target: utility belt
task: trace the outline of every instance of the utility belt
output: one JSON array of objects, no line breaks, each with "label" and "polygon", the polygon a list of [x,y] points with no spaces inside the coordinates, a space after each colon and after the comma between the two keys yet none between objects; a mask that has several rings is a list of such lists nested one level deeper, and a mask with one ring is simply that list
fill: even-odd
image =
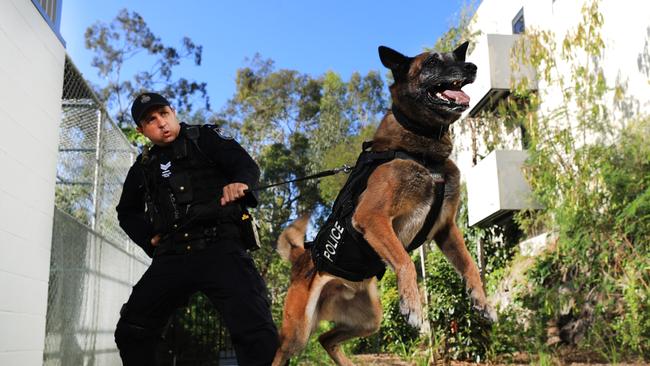
[{"label": "utility belt", "polygon": [[233,220],[227,223],[225,222],[215,226],[209,226],[195,225],[191,227],[172,234],[161,241],[154,251],[154,256],[173,254],[188,254],[195,251],[199,251],[212,246],[219,246],[226,251],[232,250],[242,247],[240,229]]}]

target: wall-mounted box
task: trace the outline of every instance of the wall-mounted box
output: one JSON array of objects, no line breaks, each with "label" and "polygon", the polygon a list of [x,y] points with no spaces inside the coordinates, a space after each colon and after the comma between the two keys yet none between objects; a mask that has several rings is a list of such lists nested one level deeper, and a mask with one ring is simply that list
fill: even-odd
[{"label": "wall-mounted box", "polygon": [[522,168],[528,156],[527,151],[515,150],[494,150],[468,171],[467,176],[468,213],[470,226],[489,226],[497,222],[503,216],[517,210],[528,209],[536,209],[542,207],[533,199],[530,187],[524,176]]},{"label": "wall-mounted box", "polygon": [[513,80],[518,81],[525,77],[528,82],[528,90],[537,90],[538,86],[536,70],[531,65],[521,65],[514,71],[512,65],[512,51],[521,35],[489,34],[478,37],[475,47],[471,54],[467,56],[467,61],[477,65],[477,76],[475,82],[462,88],[470,97],[470,105],[468,115],[475,118],[485,107],[489,108],[497,101],[510,93]]}]

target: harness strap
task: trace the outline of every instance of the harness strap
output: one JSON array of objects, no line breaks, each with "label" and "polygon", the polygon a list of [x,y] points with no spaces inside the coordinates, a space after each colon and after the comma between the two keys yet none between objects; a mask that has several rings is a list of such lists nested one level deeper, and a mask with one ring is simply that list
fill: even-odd
[{"label": "harness strap", "polygon": [[200,136],[200,131],[198,126],[192,125],[187,125],[184,132],[187,139],[189,139],[203,157],[205,157],[211,164],[216,165],[213,159],[208,155],[203,152],[198,143],[198,139]]},{"label": "harness strap", "polygon": [[[424,159],[417,159],[411,154],[401,151],[386,151],[384,152],[378,152],[366,155],[368,159],[364,159],[362,163],[369,163],[375,160],[385,160],[402,159],[415,161],[425,166],[431,173],[433,177],[435,185],[435,192],[430,209],[421,228],[407,248],[407,252],[411,252],[421,246],[426,240],[427,236],[432,228],[437,217],[439,216],[444,198],[445,183],[444,174],[440,166],[428,167],[423,163]],[[372,147],[373,141],[364,141],[362,147],[364,151]]]},{"label": "harness strap", "polygon": [[444,179],[437,180],[434,176],[435,188],[435,195],[430,209],[426,217],[423,225],[413,240],[407,248],[407,252],[411,252],[421,246],[426,240],[427,236],[432,228],[436,219],[439,215],[444,199],[444,192],[445,188]]}]

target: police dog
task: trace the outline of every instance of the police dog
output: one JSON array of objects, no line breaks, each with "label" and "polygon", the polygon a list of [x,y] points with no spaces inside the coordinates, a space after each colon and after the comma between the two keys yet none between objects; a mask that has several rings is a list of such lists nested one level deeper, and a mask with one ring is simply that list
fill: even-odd
[{"label": "police dog", "polygon": [[[487,302],[479,272],[466,247],[462,236],[455,222],[460,196],[460,179],[458,167],[448,158],[452,150],[452,142],[447,129],[468,108],[469,98],[460,88],[474,81],[477,67],[465,61],[468,42],[449,53],[425,52],[414,57],[407,57],[387,47],[378,47],[381,63],[392,71],[394,82],[390,87],[393,109],[385,115],[374,135],[373,151],[400,150],[441,162],[444,166],[446,185],[441,209],[427,238],[434,239],[440,249],[465,281],[467,289],[476,309],[490,321],[496,318],[495,312]],[[323,271],[315,271],[310,251],[304,249],[304,237],[309,217],[303,216],[288,227],[278,238],[278,252],[292,263],[291,281],[285,303],[281,333],[281,343],[272,365],[282,365],[305,346],[309,336],[321,320],[334,321],[335,327],[320,336],[319,341],[337,365],[352,365],[341,350],[340,343],[354,337],[367,336],[377,331],[380,325],[382,313],[376,285],[376,277],[357,282],[349,281]],[[369,177],[366,188],[359,198],[352,219],[352,224],[385,263],[395,272],[400,296],[400,309],[413,327],[425,327],[414,265],[405,249],[423,225],[432,202],[435,198],[433,177],[422,165],[410,160],[394,159],[377,167]],[[400,111],[409,121],[410,128],[399,122],[395,110]]]}]

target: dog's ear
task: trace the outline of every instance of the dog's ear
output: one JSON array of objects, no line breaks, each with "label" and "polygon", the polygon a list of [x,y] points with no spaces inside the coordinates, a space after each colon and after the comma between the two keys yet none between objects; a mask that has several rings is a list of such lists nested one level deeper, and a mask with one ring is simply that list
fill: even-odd
[{"label": "dog's ear", "polygon": [[381,46],[378,48],[380,59],[383,65],[393,71],[397,71],[401,69],[404,65],[408,65],[412,59],[388,47],[384,46]]},{"label": "dog's ear", "polygon": [[456,48],[453,52],[456,61],[465,61],[467,51],[469,43],[470,42],[466,41]]}]

